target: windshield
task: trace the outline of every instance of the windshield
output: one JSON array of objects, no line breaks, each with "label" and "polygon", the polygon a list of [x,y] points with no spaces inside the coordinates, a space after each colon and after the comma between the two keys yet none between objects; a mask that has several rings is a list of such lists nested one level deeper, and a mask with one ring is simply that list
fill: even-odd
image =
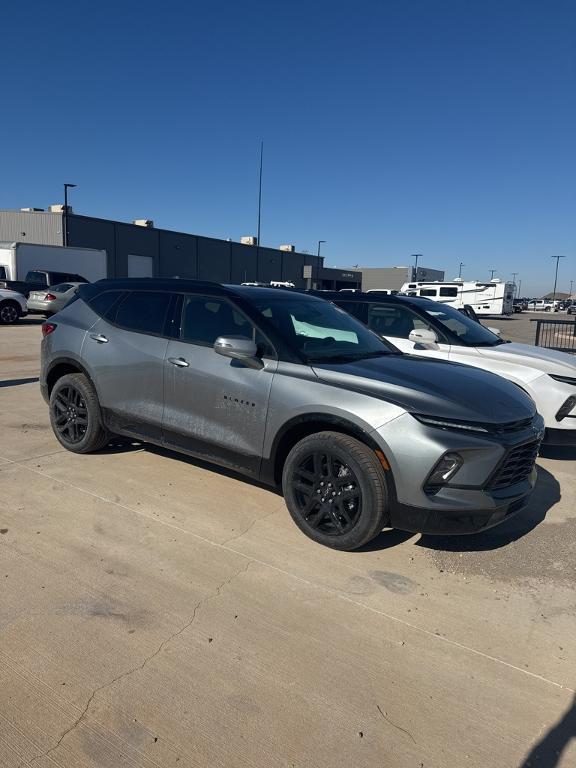
[{"label": "windshield", "polygon": [[444,328],[449,330],[452,334],[456,335],[463,344],[471,346],[495,346],[505,342],[479,323],[460,312],[452,308],[435,304],[435,305],[425,309],[425,312]]},{"label": "windshield", "polygon": [[290,345],[294,348],[309,362],[345,362],[392,354],[402,354],[393,345],[382,340],[358,321],[343,310],[331,303],[323,301],[285,298],[268,298],[252,302],[262,314],[277,330]]}]

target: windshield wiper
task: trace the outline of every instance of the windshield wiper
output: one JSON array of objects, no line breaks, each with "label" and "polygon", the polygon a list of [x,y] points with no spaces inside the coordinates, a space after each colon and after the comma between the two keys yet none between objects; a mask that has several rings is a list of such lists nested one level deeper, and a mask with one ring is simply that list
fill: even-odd
[{"label": "windshield wiper", "polygon": [[312,363],[323,363],[354,362],[372,358],[397,354],[404,354],[400,352],[385,351],[380,351],[368,353],[343,353],[331,355],[310,357],[307,358],[307,362]]}]

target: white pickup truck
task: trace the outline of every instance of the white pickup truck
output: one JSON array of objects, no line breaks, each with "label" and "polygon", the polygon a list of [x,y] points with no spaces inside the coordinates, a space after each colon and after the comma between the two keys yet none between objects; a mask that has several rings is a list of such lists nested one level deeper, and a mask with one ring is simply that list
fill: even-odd
[{"label": "white pickup truck", "polygon": [[559,302],[550,300],[541,299],[528,302],[528,310],[538,311],[542,311],[555,312],[559,311]]}]

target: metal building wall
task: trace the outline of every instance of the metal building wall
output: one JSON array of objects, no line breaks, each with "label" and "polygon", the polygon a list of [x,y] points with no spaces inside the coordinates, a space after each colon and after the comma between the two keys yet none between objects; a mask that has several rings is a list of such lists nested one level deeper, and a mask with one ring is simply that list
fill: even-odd
[{"label": "metal building wall", "polygon": [[155,276],[168,277],[176,276],[222,282],[239,283],[249,281],[267,282],[271,280],[293,281],[298,288],[306,287],[306,281],[303,277],[303,265],[313,265],[314,274],[322,265],[323,259],[311,254],[281,251],[277,249],[244,245],[234,242],[173,231],[141,227],[131,224],[70,214],[68,218],[68,241],[70,246],[104,249],[108,252],[109,276],[122,277],[127,275],[128,255],[152,256]]},{"label": "metal building wall", "polygon": [[9,211],[0,211],[0,242],[10,242],[15,241],[51,245],[63,245],[63,217],[61,213]]}]

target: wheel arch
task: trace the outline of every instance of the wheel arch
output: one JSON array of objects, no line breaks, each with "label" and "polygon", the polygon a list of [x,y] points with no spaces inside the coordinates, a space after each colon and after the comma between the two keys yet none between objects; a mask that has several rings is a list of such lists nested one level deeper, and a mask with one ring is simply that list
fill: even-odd
[{"label": "wheel arch", "polygon": [[261,475],[264,481],[276,486],[280,484],[284,462],[290,451],[295,444],[308,435],[323,431],[333,431],[348,435],[357,439],[373,450],[383,451],[367,431],[355,423],[337,416],[319,412],[302,415],[295,417],[284,424],[275,437],[272,446],[269,458],[264,461]]},{"label": "wheel arch", "polygon": [[93,379],[84,365],[74,358],[65,357],[59,358],[50,365],[46,374],[46,384],[49,397],[52,390],[57,381],[65,375],[77,373],[82,373],[91,383],[94,387]]}]

